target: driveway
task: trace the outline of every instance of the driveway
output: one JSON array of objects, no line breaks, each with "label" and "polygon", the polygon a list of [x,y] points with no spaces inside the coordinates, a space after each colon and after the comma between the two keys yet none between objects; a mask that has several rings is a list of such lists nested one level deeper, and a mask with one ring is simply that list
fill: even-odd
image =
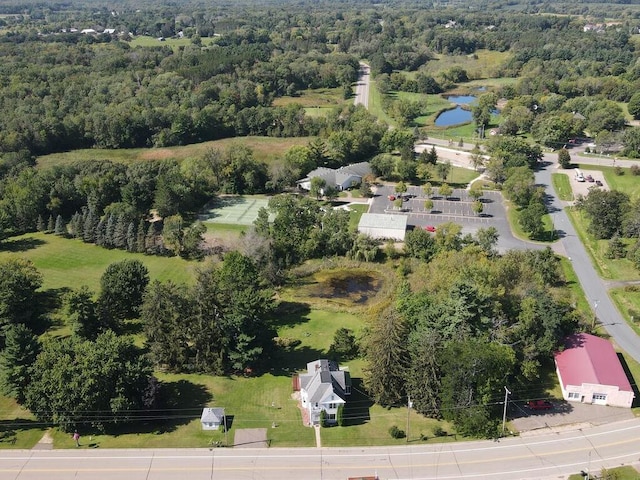
[{"label": "driveway", "polygon": [[633,413],[628,409],[574,402],[559,401],[554,403],[554,409],[546,411],[531,411],[520,403],[511,404],[509,413],[513,427],[523,436],[544,434],[552,431],[576,429],[601,425],[634,418]]}]

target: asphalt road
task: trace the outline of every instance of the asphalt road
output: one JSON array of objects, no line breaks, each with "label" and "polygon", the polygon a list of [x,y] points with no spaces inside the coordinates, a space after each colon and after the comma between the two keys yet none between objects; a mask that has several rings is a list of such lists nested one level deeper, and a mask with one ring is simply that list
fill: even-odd
[{"label": "asphalt road", "polygon": [[279,480],[293,478],[309,480],[344,480],[350,477],[378,475],[380,479],[474,479],[491,478],[495,480],[559,478],[588,469],[593,472],[623,464],[637,463],[640,455],[640,418],[608,425],[578,430],[551,433],[539,436],[506,438],[498,442],[486,441],[424,445],[417,443],[406,447],[267,449],[194,449],[94,450],[84,449],[41,451],[0,451],[0,480],[59,480],[72,478],[80,480],[163,480],[188,478],[192,480],[217,479],[233,480],[248,479]]},{"label": "asphalt road", "polygon": [[547,195],[547,206],[554,224],[554,226],[560,237],[559,242],[567,257],[571,259],[575,271],[584,292],[598,320],[619,346],[636,360],[640,362],[640,339],[625,321],[614,305],[607,293],[608,289],[604,281],[600,278],[592,264],[589,256],[579,238],[564,209],[565,205],[556,195],[551,182],[551,175],[557,166],[557,154],[544,154],[544,166],[535,173],[536,183],[545,187]]},{"label": "asphalt road", "polygon": [[364,63],[360,63],[360,69],[356,85],[355,94],[354,105],[362,105],[366,108],[368,108],[369,93],[370,85],[370,66]]}]

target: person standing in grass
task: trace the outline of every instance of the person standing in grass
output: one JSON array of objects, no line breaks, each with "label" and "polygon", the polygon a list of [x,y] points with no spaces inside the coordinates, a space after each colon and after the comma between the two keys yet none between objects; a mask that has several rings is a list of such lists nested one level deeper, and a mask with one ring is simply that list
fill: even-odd
[{"label": "person standing in grass", "polygon": [[76,429],[73,435],[73,439],[75,442],[77,447],[79,447],[79,440],[80,436]]}]

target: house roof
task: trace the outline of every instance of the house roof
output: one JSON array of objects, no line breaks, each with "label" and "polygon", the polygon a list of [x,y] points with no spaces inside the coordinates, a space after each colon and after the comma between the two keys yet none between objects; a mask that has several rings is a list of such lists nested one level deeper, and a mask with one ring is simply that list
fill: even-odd
[{"label": "house roof", "polygon": [[555,353],[555,361],[564,387],[571,385],[579,386],[583,384],[591,384],[616,386],[622,391],[633,391],[616,353],[608,340],[585,333],[577,333],[566,338],[564,351]]},{"label": "house roof", "polygon": [[408,219],[406,215],[385,214],[365,213],[362,215],[358,225],[358,229],[365,228],[371,228],[394,229],[405,231],[407,226],[407,221]]},{"label": "house roof", "polygon": [[201,421],[203,423],[217,423],[221,424],[224,420],[225,414],[224,408],[213,407],[207,407],[202,410]]},{"label": "house roof", "polygon": [[298,181],[298,183],[307,182],[314,178],[319,177],[325,180],[327,185],[341,185],[350,178],[355,176],[361,178],[372,172],[369,162],[361,162],[359,163],[353,164],[341,167],[337,169],[333,169],[325,167],[319,167],[309,173],[306,178]]},{"label": "house roof", "polygon": [[299,376],[301,389],[305,389],[308,395],[308,400],[313,403],[321,403],[327,400],[332,395],[337,396],[336,402],[344,401],[344,398],[347,388],[351,383],[349,372],[339,369],[337,362],[324,359],[321,359],[307,364],[308,373]]}]

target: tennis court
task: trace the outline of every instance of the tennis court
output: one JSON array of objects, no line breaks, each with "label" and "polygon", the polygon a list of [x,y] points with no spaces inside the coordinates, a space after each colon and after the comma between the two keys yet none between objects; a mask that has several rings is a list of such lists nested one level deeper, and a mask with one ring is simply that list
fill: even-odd
[{"label": "tennis court", "polygon": [[263,197],[241,196],[225,196],[216,198],[206,205],[203,210],[199,215],[199,219],[204,222],[240,225],[252,225],[258,215],[260,208],[268,206],[268,198]]}]

